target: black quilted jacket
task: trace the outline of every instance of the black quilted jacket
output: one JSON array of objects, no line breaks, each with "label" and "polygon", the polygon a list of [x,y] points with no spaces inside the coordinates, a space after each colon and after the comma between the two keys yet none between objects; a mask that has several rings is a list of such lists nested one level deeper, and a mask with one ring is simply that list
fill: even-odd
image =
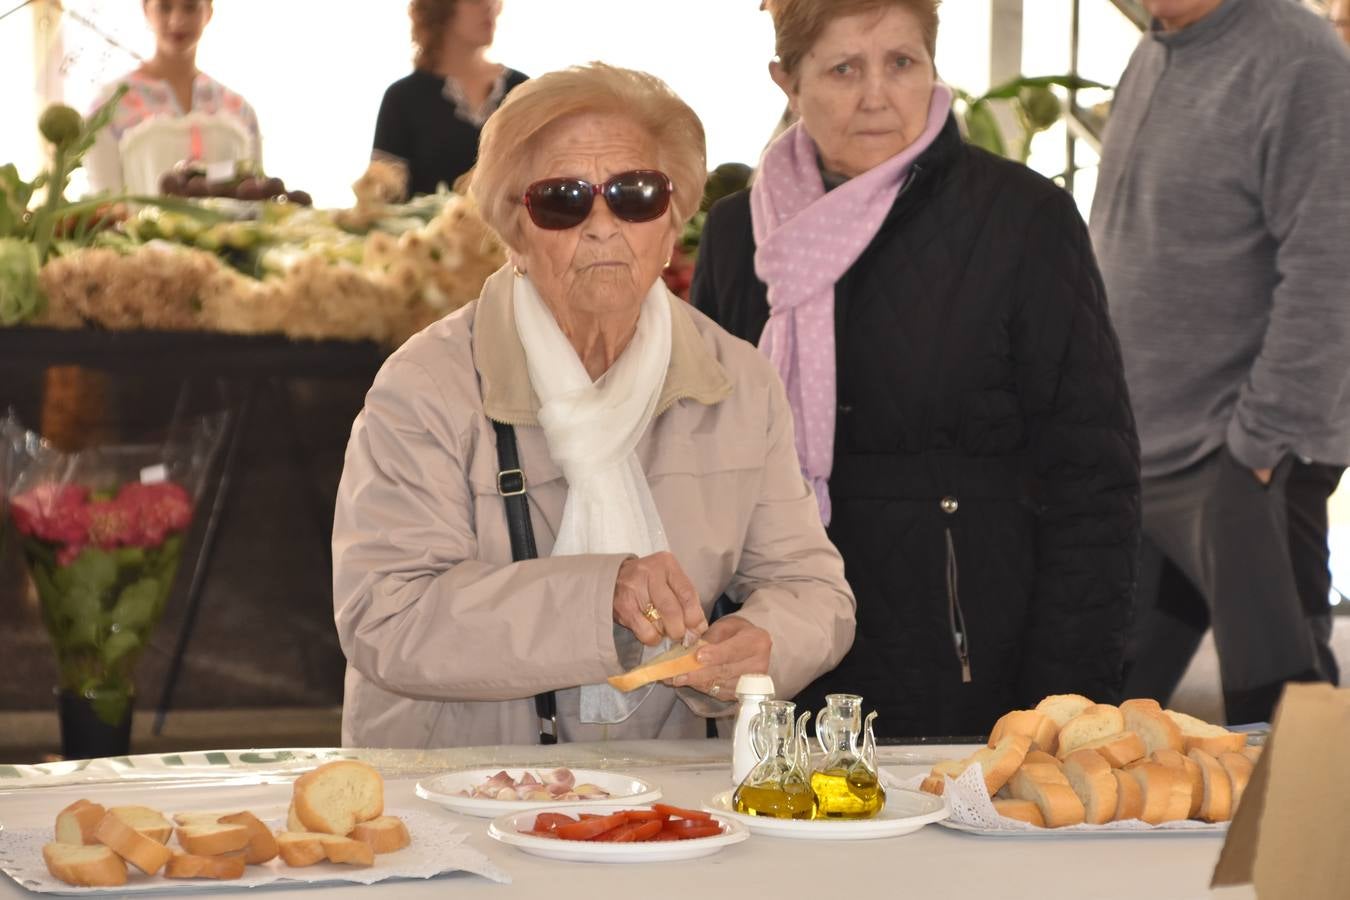
[{"label": "black quilted jacket", "polygon": [[[1069,194],[1027,169],[966,145],[952,120],[921,158],[875,240],[836,286],[838,409],[829,534],[840,550],[858,602],[857,638],[846,659],[797,698],[807,708],[819,711],[828,692],[860,693],[879,713],[879,736],[984,735],[1003,711],[1030,706],[1049,693],[1079,692],[1105,703],[1118,701],[1139,533],[1139,446],[1103,288],[1084,225]],[[766,287],[753,273],[754,243],[747,192],[719,201],[707,218],[693,288],[693,302],[735,335],[757,342],[767,317]]]}]

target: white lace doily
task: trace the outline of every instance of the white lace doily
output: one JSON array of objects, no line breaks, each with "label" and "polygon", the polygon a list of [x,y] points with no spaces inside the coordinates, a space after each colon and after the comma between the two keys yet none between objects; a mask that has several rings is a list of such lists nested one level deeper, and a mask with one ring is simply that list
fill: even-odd
[{"label": "white lace doily", "polygon": [[[1168,831],[1198,833],[1216,833],[1225,831],[1228,823],[1211,823],[1193,820],[1172,821],[1155,826],[1137,819],[1113,822],[1101,825],[1084,824],[1054,828],[1041,828],[1022,821],[1004,817],[996,811],[986,787],[980,766],[972,765],[956,780],[944,775],[945,788],[943,797],[950,811],[950,817],[939,824],[977,833],[1015,833],[1045,835],[1060,835],[1069,833],[1146,832]],[[916,791],[926,776],[920,775],[901,781],[901,786]]]},{"label": "white lace doily", "polygon": [[[393,853],[376,855],[374,866],[364,868],[326,862],[303,868],[287,867],[279,857],[263,865],[248,866],[242,878],[224,881],[208,879],[174,879],[146,875],[128,864],[128,882],[123,886],[104,888],[76,887],[56,879],[48,872],[42,857],[42,846],[53,839],[51,829],[17,829],[0,831],[0,869],[29,891],[57,894],[111,894],[190,891],[197,889],[245,888],[284,883],[356,883],[368,885],[394,878],[425,879],[445,873],[460,871],[478,875],[499,883],[509,883],[511,878],[479,851],[464,845],[469,833],[456,831],[456,824],[432,812],[397,809],[385,812],[403,819],[412,837],[411,845]],[[275,829],[284,828],[285,815],[273,816],[269,808],[265,822]]]}]

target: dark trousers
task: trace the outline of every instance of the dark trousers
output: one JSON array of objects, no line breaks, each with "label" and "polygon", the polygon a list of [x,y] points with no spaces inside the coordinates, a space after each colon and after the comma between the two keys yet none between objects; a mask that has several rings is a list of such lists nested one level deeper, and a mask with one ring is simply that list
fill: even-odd
[{"label": "dark trousers", "polygon": [[1330,640],[1327,501],[1344,468],[1286,460],[1277,469],[1270,485],[1264,486],[1224,449],[1182,472],[1143,482],[1144,535],[1126,689],[1127,696],[1149,696],[1166,703],[1183,675],[1207,627],[1214,628],[1228,722],[1268,721],[1283,685],[1290,681],[1339,680]]}]

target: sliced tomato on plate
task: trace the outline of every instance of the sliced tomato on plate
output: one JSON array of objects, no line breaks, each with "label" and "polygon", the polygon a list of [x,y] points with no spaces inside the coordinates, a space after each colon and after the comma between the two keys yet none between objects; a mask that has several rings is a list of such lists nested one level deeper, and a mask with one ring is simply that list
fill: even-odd
[{"label": "sliced tomato on plate", "polygon": [[651,806],[653,811],[684,820],[699,820],[707,822],[712,821],[712,814],[697,810],[691,810],[660,803],[656,803]]},{"label": "sliced tomato on plate", "polygon": [[559,826],[553,831],[559,838],[570,840],[591,840],[627,822],[624,812],[619,812],[612,814],[586,819],[573,823]]},{"label": "sliced tomato on plate", "polygon": [[563,814],[546,812],[539,814],[536,818],[533,831],[546,831],[551,832],[558,827],[564,825],[573,824],[578,821],[570,816]]},{"label": "sliced tomato on plate", "polygon": [[675,839],[680,840],[714,836],[722,833],[721,825],[710,820],[706,821],[677,820],[664,823],[661,833],[670,835]]}]

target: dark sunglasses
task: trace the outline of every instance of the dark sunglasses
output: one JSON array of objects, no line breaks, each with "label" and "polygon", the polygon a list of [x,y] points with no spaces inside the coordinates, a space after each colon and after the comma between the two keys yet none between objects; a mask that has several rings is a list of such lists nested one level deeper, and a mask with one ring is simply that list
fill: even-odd
[{"label": "dark sunglasses", "polygon": [[613,214],[622,220],[637,223],[655,220],[667,212],[674,186],[668,176],[657,170],[634,170],[616,174],[602,184],[594,184],[578,178],[551,178],[533,182],[524,192],[523,201],[535,225],[545,230],[566,230],[582,224],[591,213],[596,196],[602,195]]}]

